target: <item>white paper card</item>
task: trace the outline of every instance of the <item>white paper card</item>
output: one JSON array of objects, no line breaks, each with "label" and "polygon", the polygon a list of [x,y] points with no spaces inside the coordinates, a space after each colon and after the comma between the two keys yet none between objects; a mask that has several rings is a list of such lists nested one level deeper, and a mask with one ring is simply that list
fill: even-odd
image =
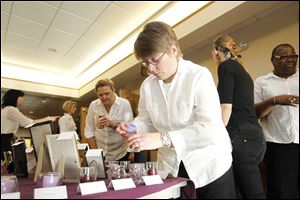
[{"label": "white paper card", "polygon": [[33,151],[33,147],[30,147],[25,149],[25,153],[31,153]]},{"label": "white paper card", "polygon": [[77,146],[78,150],[85,150],[86,148],[89,149],[89,147],[88,143],[78,143]]},{"label": "white paper card", "polygon": [[124,179],[120,179],[112,180],[112,183],[114,190],[119,190],[131,188],[135,188],[137,186],[134,183],[132,178],[126,178]]},{"label": "white paper card", "polygon": [[57,140],[69,140],[73,138],[74,137],[74,133],[70,132],[62,132],[64,133],[60,133],[57,138]]},{"label": "white paper card", "polygon": [[13,192],[15,193],[11,193],[1,194],[1,199],[20,199],[20,192]]},{"label": "white paper card", "polygon": [[38,188],[34,189],[34,199],[66,199],[68,198],[66,186],[65,185],[63,186],[52,187],[42,188]]},{"label": "white paper card", "polygon": [[71,135],[73,134],[74,135],[76,140],[80,140],[79,139],[78,135],[76,131],[71,131],[67,132],[61,132],[59,137],[58,140],[65,138],[66,139],[71,139],[72,138]]},{"label": "white paper card", "polygon": [[152,175],[150,176],[142,176],[142,177],[144,181],[147,186],[150,185],[158,184],[162,184],[163,182],[160,176],[158,175]]},{"label": "white paper card", "polygon": [[99,157],[101,156],[102,149],[89,149],[86,154],[86,157],[92,156]]},{"label": "white paper card", "polygon": [[95,181],[97,182],[81,183],[79,185],[81,193],[81,195],[84,195],[97,193],[106,192],[107,190],[106,186],[104,181]]},{"label": "white paper card", "polygon": [[35,123],[31,123],[26,126],[23,128],[29,128],[34,125],[35,125]]},{"label": "white paper card", "polygon": [[22,140],[21,142],[17,142],[11,145],[12,146],[17,146],[22,143],[23,143]]}]

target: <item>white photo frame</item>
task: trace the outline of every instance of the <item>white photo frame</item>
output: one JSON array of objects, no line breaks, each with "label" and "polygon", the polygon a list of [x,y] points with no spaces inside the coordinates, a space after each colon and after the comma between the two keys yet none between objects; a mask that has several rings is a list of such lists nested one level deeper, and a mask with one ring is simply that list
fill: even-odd
[{"label": "white photo frame", "polygon": [[97,168],[97,178],[105,179],[107,177],[106,174],[104,162],[103,151],[102,149],[89,149],[86,154],[86,159],[89,167],[90,166],[96,166]]},{"label": "white photo frame", "polygon": [[[55,134],[55,132],[51,121],[47,121],[45,122],[37,123],[28,128],[30,129],[29,130],[32,141],[36,161],[38,161],[38,158],[39,150],[42,144],[46,145],[47,143],[46,139],[46,135],[50,135]],[[47,152],[45,156],[49,156]]]},{"label": "white photo frame", "polygon": [[52,169],[54,172],[59,162],[59,161],[63,155],[64,176],[64,179],[71,180],[79,180],[79,170],[80,166],[79,155],[75,138],[73,134],[70,134],[70,137],[66,137],[60,138],[60,134],[57,134],[53,135],[48,135],[46,136],[50,158]]}]

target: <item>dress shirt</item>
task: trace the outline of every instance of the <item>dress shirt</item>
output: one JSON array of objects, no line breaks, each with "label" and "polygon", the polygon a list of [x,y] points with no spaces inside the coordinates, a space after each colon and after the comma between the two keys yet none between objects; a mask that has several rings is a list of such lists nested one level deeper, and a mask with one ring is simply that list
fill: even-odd
[{"label": "dress shirt", "polygon": [[110,110],[109,114],[102,103],[99,99],[95,100],[90,104],[86,118],[85,137],[88,138],[95,136],[96,142],[98,148],[103,149],[104,154],[107,160],[118,160],[123,157],[124,157],[127,152],[128,147],[127,145],[127,141],[124,140],[121,135],[117,133],[115,129],[108,127],[101,129],[96,128],[97,119],[99,115],[105,116],[109,118],[110,120],[119,122],[123,121],[125,122],[129,122],[133,120],[133,115],[131,107],[129,101],[125,99],[121,98],[116,95],[116,99]]},{"label": "dress shirt", "polygon": [[[295,143],[299,144],[299,105],[295,106],[297,107],[282,105],[276,105],[272,107],[272,111],[265,117],[261,118],[261,122],[266,140],[267,141],[277,143]],[[254,92],[255,96],[255,103],[259,103],[275,96],[284,94],[295,95],[299,96],[299,73],[298,70],[295,74],[286,79],[279,77],[275,75],[271,72],[264,76],[258,77],[255,81],[255,88]]]},{"label": "dress shirt", "polygon": [[66,113],[64,113],[64,116],[60,117],[58,121],[60,132],[63,132],[76,131],[77,128],[73,118],[70,114]]},{"label": "dress shirt", "polygon": [[1,110],[1,134],[5,133],[8,134],[8,133],[12,133],[16,134],[20,125],[22,127],[29,125],[33,123],[33,120],[27,117],[23,114],[21,113],[17,107],[11,106],[7,106],[2,109]]},{"label": "dress shirt", "polygon": [[[204,186],[212,182],[223,175],[230,167],[232,163],[232,158],[231,154],[232,148],[228,133],[222,121],[220,103],[218,93],[211,74],[207,68],[198,65],[180,58],[177,71],[171,83],[169,90],[164,89],[163,82],[152,75],[147,78],[143,83],[140,90],[139,111],[139,116],[133,121],[137,127],[138,132],[146,134],[148,132],[168,132],[173,146],[172,148],[164,147],[158,149],[158,161],[160,166],[177,177],[180,162],[182,161],[190,178],[194,183],[196,188]],[[165,91],[169,92],[166,95]]]}]

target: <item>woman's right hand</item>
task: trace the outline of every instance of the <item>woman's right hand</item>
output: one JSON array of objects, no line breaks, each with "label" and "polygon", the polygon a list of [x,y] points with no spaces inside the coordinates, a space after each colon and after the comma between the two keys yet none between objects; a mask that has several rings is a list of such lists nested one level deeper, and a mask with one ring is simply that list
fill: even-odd
[{"label": "woman's right hand", "polygon": [[128,139],[127,127],[127,123],[123,122],[121,122],[117,128],[116,130],[124,139]]}]

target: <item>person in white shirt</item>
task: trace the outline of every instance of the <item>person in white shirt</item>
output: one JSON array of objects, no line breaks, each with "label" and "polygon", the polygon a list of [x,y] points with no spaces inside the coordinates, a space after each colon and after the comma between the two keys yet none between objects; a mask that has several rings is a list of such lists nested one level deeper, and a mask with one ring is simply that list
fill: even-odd
[{"label": "person in white shirt", "polygon": [[127,141],[123,139],[120,135],[116,133],[116,128],[122,120],[123,121],[129,122],[133,120],[133,113],[129,101],[123,98],[119,97],[115,94],[115,90],[114,83],[109,79],[102,79],[97,82],[95,89],[98,99],[93,101],[90,105],[88,111],[86,119],[85,136],[91,149],[97,149],[95,148],[103,149],[105,160],[109,161],[120,160],[128,160],[129,154],[127,145]]},{"label": "person in white shirt", "polygon": [[194,182],[197,194],[197,198],[235,198],[235,193],[233,176],[232,171],[232,148],[228,134],[222,120],[220,104],[218,93],[211,74],[208,69],[183,59],[177,38],[174,32],[170,26],[162,22],[155,21],[147,24],[139,35],[135,43],[134,48],[135,56],[141,61],[144,66],[148,67],[148,72],[152,74],[143,82],[140,89],[139,110],[138,116],[133,122],[137,129],[137,133],[132,135],[128,135],[127,130],[127,123],[121,123],[117,129],[120,135],[128,139],[128,145],[135,151],[158,149],[157,159],[159,163],[160,168],[169,172],[174,176],[189,178]]},{"label": "person in white shirt", "polygon": [[36,119],[34,120],[27,117],[22,113],[20,111],[18,108],[19,106],[23,105],[24,101],[24,92],[20,90],[10,89],[4,95],[2,99],[1,110],[1,160],[5,159],[4,158],[3,155],[3,151],[11,151],[11,143],[12,143],[18,138],[16,134],[20,125],[21,127],[30,126],[31,124],[38,123],[48,121],[54,121],[60,116],[48,116],[40,119]]},{"label": "person in white shirt", "polygon": [[255,96],[256,111],[257,115],[261,122],[267,143],[267,149],[264,160],[265,158],[267,181],[267,198],[274,199],[280,198],[285,199],[291,199],[296,198],[296,194],[299,187],[299,71],[296,69],[298,57],[293,47],[289,44],[279,44],[273,49],[271,59],[274,69],[273,71],[263,76],[259,77],[255,80],[255,88],[254,92]]},{"label": "person in white shirt", "polygon": [[65,111],[64,116],[60,117],[58,121],[58,125],[59,125],[60,132],[65,132],[76,131],[77,128],[73,118],[72,116],[76,113],[77,105],[77,103],[73,101],[67,100],[69,101],[64,102],[63,106],[62,107],[64,111]]}]

